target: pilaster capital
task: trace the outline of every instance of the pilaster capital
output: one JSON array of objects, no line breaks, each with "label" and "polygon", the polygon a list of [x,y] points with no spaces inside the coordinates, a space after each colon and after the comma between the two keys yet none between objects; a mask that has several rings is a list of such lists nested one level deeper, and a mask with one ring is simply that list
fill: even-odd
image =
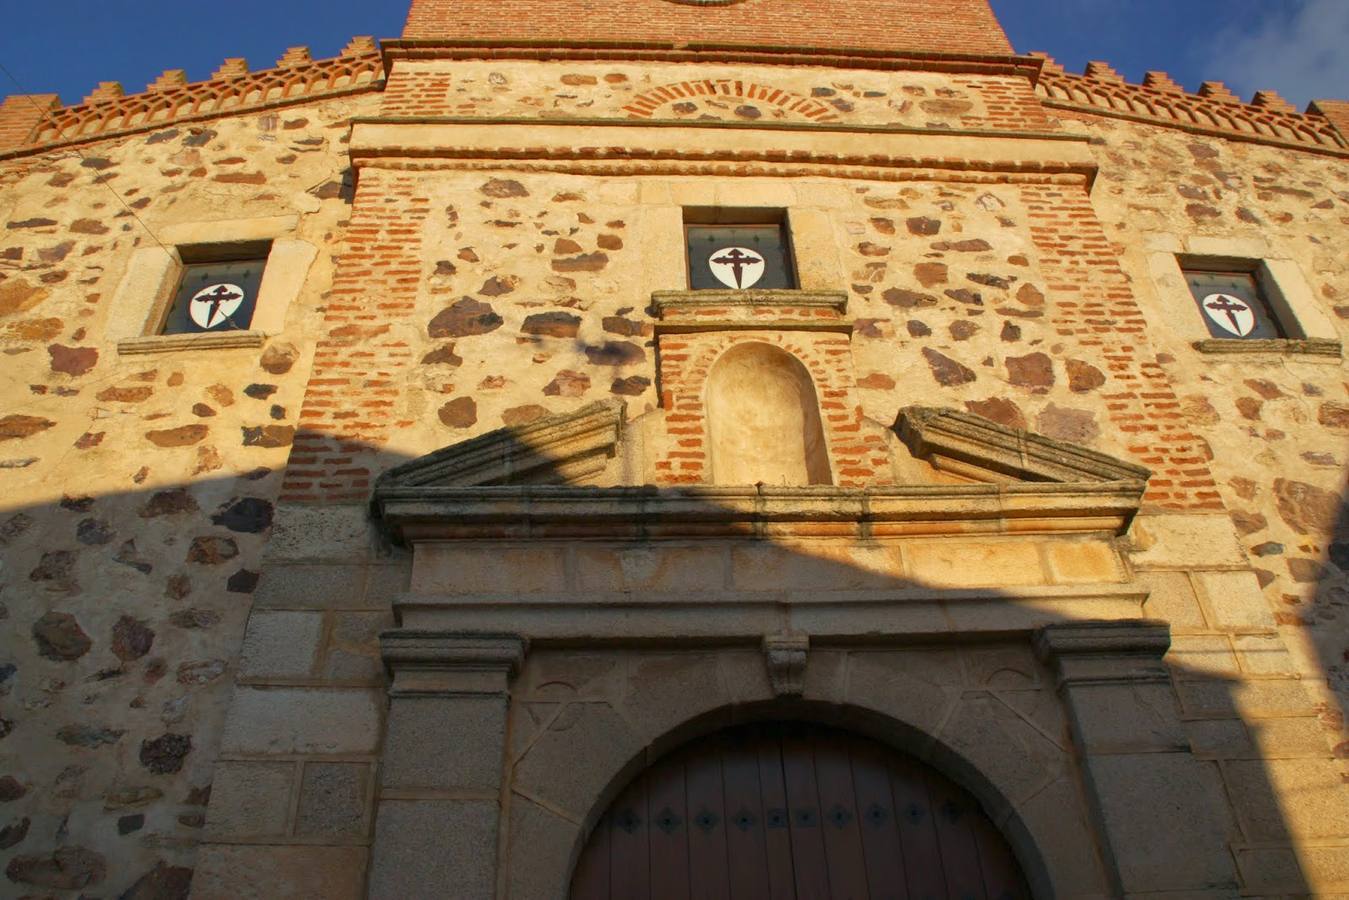
[{"label": "pilaster capital", "polygon": [[390,689],[391,696],[505,693],[510,679],[517,673],[523,660],[527,644],[524,638],[511,634],[473,633],[403,629],[393,629],[380,634],[381,656],[393,679]]},{"label": "pilaster capital", "polygon": [[1054,668],[1060,687],[1076,684],[1163,681],[1170,677],[1162,660],[1170,646],[1170,628],[1164,621],[1138,619],[1113,621],[1087,621],[1056,624],[1042,627],[1035,633],[1034,644],[1038,657]]}]

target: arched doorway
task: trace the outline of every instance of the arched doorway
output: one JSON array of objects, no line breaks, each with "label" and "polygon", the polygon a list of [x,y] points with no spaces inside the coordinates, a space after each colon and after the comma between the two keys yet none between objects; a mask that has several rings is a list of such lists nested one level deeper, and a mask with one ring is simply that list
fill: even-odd
[{"label": "arched doorway", "polygon": [[571,900],[640,900],[660,898],[726,898],[730,900],[874,900],[944,898],[991,900],[1030,897],[1026,882],[1007,844],[974,798],[930,767],[871,740],[837,730],[795,723],[737,727],[684,747],[641,773],[620,795],[595,828],[579,860],[572,882]]}]

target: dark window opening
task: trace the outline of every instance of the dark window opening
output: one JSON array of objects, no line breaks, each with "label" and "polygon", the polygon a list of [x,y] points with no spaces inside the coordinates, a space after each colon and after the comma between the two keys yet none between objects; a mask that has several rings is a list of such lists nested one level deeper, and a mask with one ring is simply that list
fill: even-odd
[{"label": "dark window opening", "polygon": [[271,242],[258,242],[183,246],[177,249],[183,264],[178,286],[168,309],[161,334],[187,334],[249,329],[251,323]]},{"label": "dark window opening", "polygon": [[1223,339],[1280,339],[1288,337],[1287,329],[1276,314],[1255,270],[1229,270],[1225,271],[1184,268],[1183,273],[1199,311],[1212,337]]},{"label": "dark window opening", "polygon": [[779,210],[697,210],[685,209],[686,252],[689,288],[695,290],[796,289],[797,283],[785,215]]}]

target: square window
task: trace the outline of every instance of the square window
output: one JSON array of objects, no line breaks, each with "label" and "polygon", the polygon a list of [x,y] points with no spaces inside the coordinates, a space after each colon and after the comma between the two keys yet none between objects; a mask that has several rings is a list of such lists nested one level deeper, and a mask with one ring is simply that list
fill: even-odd
[{"label": "square window", "polygon": [[1181,262],[1184,277],[1210,335],[1215,338],[1235,340],[1288,339],[1290,330],[1276,312],[1264,287],[1257,263],[1251,262],[1249,266],[1201,267]]},{"label": "square window", "polygon": [[720,209],[706,210],[685,209],[686,254],[689,288],[693,290],[796,289],[797,283],[784,211],[779,210],[736,211]]},{"label": "square window", "polygon": [[169,305],[160,334],[184,334],[247,330],[251,325],[270,247],[270,241],[244,243],[189,245],[177,247],[182,264],[177,288]]}]

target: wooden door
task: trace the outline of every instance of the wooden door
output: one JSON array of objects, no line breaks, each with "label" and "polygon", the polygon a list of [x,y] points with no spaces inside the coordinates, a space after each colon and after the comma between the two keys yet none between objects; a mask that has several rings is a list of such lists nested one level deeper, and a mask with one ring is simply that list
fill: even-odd
[{"label": "wooden door", "polygon": [[791,723],[740,727],[692,744],[656,763],[629,785],[595,828],[579,860],[570,892],[573,900],[883,900],[1010,900],[1030,897],[1025,881],[1007,844],[974,798],[931,768],[872,741],[831,729]]}]

